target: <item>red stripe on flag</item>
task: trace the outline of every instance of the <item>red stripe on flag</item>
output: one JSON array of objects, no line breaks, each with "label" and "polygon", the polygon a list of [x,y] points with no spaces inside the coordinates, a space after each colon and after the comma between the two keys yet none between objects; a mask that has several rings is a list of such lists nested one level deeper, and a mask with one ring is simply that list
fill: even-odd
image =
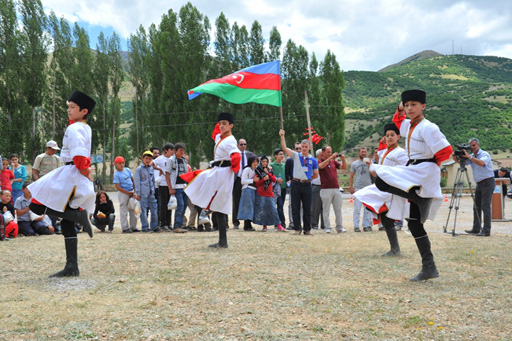
[{"label": "red stripe on flag", "polygon": [[240,88],[249,89],[281,90],[280,81],[280,75],[270,73],[266,74],[256,74],[248,72],[242,71],[244,72],[238,72],[218,79],[214,79],[206,82],[202,84],[215,83],[228,84],[236,86]]}]

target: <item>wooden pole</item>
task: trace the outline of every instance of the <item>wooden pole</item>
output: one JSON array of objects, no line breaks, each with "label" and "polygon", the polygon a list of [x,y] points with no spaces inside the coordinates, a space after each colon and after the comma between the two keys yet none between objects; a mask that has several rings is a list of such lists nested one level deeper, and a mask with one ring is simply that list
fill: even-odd
[{"label": "wooden pole", "polygon": [[283,115],[283,110],[281,105],[280,110],[280,117],[281,129],[285,130],[284,129],[284,125],[283,120],[284,122]]},{"label": "wooden pole", "polygon": [[311,132],[311,123],[309,111],[308,97],[307,90],[305,90],[305,103],[307,120],[308,128],[309,139],[311,146],[311,154],[315,157],[313,144]]}]

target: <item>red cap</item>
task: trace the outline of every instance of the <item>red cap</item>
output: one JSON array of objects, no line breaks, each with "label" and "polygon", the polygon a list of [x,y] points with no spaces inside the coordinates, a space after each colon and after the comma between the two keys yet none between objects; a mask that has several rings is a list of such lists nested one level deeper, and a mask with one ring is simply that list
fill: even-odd
[{"label": "red cap", "polygon": [[117,156],[114,161],[114,163],[125,163],[125,159],[121,156]]}]

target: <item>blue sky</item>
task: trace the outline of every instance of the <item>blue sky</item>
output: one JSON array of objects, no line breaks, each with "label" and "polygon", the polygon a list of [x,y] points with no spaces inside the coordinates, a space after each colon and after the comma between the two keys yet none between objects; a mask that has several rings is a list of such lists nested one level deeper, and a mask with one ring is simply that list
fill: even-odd
[{"label": "blue sky", "polygon": [[[253,0],[249,1],[202,0],[191,2],[203,14],[209,17],[212,27],[212,42],[215,28],[214,22],[222,11],[231,23],[236,22],[249,28],[256,19],[261,25],[266,39],[273,26],[277,26],[284,44],[291,38],[297,44],[303,45],[310,54],[314,51],[318,59],[323,59],[328,48],[335,54],[343,70],[361,70],[376,71],[424,50],[432,50],[444,54],[459,53],[477,55],[490,55],[512,58],[512,1],[496,0],[492,1],[396,0],[363,1],[359,0],[318,0],[313,2],[306,0]],[[41,0],[48,14],[51,9],[59,16],[63,16],[71,22],[77,22],[89,32],[91,47],[95,48],[98,35],[102,30],[107,37],[114,31],[121,37],[122,47],[126,50],[126,39],[141,25],[146,28],[152,23],[158,25],[163,14],[170,9],[176,12],[187,2],[172,0]]]}]

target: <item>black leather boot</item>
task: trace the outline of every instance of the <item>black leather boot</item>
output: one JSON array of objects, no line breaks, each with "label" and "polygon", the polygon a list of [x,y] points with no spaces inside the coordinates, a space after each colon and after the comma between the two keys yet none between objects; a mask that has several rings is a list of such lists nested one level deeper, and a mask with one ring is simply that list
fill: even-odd
[{"label": "black leather boot", "polygon": [[219,234],[219,241],[218,243],[209,245],[209,247],[214,248],[228,248],[227,237],[227,221],[224,214],[216,212],[213,212],[212,218],[213,218],[214,223],[217,223]]},{"label": "black leather boot", "polygon": [[390,245],[390,251],[384,254],[382,254],[382,257],[399,256],[401,255],[398,239],[396,230],[394,224],[394,220],[390,219],[383,214],[381,216],[381,221],[385,229]]},{"label": "black leather boot", "polygon": [[48,277],[70,277],[79,276],[79,270],[77,260],[77,236],[73,237],[65,237],[66,260],[66,264],[64,269]]},{"label": "black leather boot", "polygon": [[435,264],[433,255],[431,251],[431,245],[427,234],[425,236],[414,239],[416,243],[422,259],[422,270],[415,276],[409,279],[412,281],[422,281],[430,279],[439,277],[439,274]]}]

